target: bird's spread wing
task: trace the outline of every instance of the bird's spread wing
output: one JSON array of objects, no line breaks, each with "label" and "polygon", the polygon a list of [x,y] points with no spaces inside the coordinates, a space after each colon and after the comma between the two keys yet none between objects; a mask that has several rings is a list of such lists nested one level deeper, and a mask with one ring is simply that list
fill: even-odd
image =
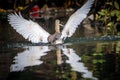
[{"label": "bird's spread wing", "polygon": [[9,14],[8,17],[9,25],[10,23],[12,27],[20,34],[26,39],[27,39],[32,42],[35,43],[41,42],[46,43],[49,41],[47,39],[50,34],[43,29],[40,25],[36,23],[31,20],[28,20],[22,17],[22,16],[19,11],[19,14],[15,13]]},{"label": "bird's spread wing", "polygon": [[88,12],[89,12],[92,5],[94,1],[95,0],[88,0],[83,6],[70,16],[70,17],[65,25],[65,26],[62,32],[61,39],[65,38],[64,39],[67,37],[71,37],[75,31],[78,26],[83,20],[84,19],[87,17]]}]

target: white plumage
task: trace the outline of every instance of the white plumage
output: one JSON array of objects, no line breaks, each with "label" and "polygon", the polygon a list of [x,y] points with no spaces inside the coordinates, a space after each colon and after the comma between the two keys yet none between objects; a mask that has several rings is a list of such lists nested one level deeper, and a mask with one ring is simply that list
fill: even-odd
[{"label": "white plumage", "polygon": [[67,37],[71,37],[76,30],[76,29],[81,22],[87,17],[88,12],[89,12],[92,5],[94,1],[95,0],[88,0],[83,6],[70,16],[66,24],[65,25],[65,26],[62,32],[61,39],[65,38],[64,39]]},{"label": "white plumage", "polygon": [[[41,42],[46,43],[50,42],[48,40],[48,39],[50,35],[48,32],[43,29],[40,25],[33,21],[32,20],[28,20],[22,17],[20,13],[18,14],[15,13],[13,14],[14,13],[8,15],[8,20],[12,27],[20,34],[26,39],[27,39],[32,42],[35,43]],[[87,17],[88,12],[89,12],[92,5],[94,1],[95,0],[88,0],[83,6],[70,16],[70,17],[65,25],[63,30],[62,30],[60,38],[57,39],[60,40],[66,39],[66,37],[71,37],[76,30],[76,29],[81,22]]]},{"label": "white plumage", "polygon": [[27,39],[32,42],[35,43],[42,42],[46,43],[49,41],[47,39],[50,34],[43,29],[40,25],[35,22],[31,21],[33,20],[28,20],[23,18],[20,13],[18,14],[14,13],[16,14],[12,14],[8,15],[9,22],[14,29],[26,39]]}]

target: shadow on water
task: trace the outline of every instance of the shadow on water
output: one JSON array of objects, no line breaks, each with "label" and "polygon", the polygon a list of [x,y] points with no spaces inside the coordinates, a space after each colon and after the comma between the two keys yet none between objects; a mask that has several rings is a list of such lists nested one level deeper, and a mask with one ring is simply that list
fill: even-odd
[{"label": "shadow on water", "polygon": [[[53,45],[39,43],[35,44],[33,44],[24,40],[22,36],[21,36],[17,33],[7,24],[2,26],[0,33],[1,34],[0,41],[0,80],[119,80],[120,78],[120,51],[120,44],[119,37],[117,36],[94,37],[89,37],[91,38],[86,37],[78,38],[68,38],[65,42],[65,44],[53,46]],[[49,30],[49,28],[53,30],[54,26],[53,28],[46,26],[45,28]],[[47,21],[48,25],[50,24]],[[53,32],[50,29],[51,33]]]}]

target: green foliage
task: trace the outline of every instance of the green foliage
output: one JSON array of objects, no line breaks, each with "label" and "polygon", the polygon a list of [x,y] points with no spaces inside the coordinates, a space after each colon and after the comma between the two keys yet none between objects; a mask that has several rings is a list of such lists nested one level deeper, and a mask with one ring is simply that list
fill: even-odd
[{"label": "green foliage", "polygon": [[107,7],[103,9],[102,8],[99,12],[98,10],[97,20],[105,21],[104,22],[106,30],[105,28],[106,33],[105,31],[105,33],[109,34],[107,33],[114,34],[115,30],[115,23],[119,22],[120,20],[120,12],[119,8],[120,10],[118,2],[116,0],[112,3],[113,2],[106,2],[106,5],[109,5],[108,9]]},{"label": "green foliage", "polygon": [[94,53],[93,55],[95,59],[93,59],[92,63],[93,61],[93,64],[101,63],[101,64],[105,62],[104,58],[104,54],[102,53]]},{"label": "green foliage", "polygon": [[101,63],[101,64],[105,62],[105,60],[103,59],[99,59],[101,60],[93,60],[93,64]]},{"label": "green foliage", "polygon": [[93,56],[103,56],[103,53],[94,53]]},{"label": "green foliage", "polygon": [[119,9],[119,5],[116,0],[115,2],[114,0],[114,7],[117,9]]}]

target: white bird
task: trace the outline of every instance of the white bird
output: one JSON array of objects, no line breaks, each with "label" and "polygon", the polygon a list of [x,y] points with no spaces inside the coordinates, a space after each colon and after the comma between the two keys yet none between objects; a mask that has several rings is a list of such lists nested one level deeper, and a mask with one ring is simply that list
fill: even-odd
[{"label": "white bird", "polygon": [[67,22],[64,27],[64,28],[61,33],[57,32],[56,33],[52,35],[50,34],[46,31],[37,23],[31,20],[28,20],[22,17],[21,13],[17,14],[17,13],[12,14],[14,13],[9,14],[8,17],[9,25],[10,23],[12,27],[20,34],[26,39],[27,39],[32,42],[35,43],[40,43],[38,42],[47,43],[49,42],[57,44],[58,43],[62,43],[62,40],[64,40],[68,37],[71,37],[76,30],[76,29],[81,22],[87,17],[88,12],[89,12],[92,5],[94,1],[95,0],[88,0],[84,5],[70,16]]}]

